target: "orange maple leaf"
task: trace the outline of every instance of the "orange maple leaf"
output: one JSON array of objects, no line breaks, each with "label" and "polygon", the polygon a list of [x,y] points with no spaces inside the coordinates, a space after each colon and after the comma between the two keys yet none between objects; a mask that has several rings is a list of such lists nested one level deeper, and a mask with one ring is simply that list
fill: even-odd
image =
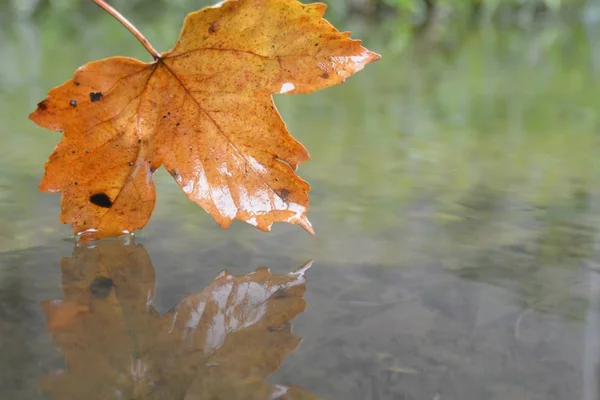
[{"label": "orange maple leaf", "polygon": [[289,134],[273,102],[272,93],[309,93],[341,82],[380,56],[362,47],[360,42],[337,30],[323,18],[326,6],[320,3],[304,5],[294,0],[232,0],[191,13],[186,17],[180,37],[172,50],[159,55],[132,25],[102,0],[94,0],[131,30],[156,60],[148,64],[126,57],[114,57],[92,62],[78,69],[72,79],[53,89],[29,117],[40,126],[64,133],[46,165],[46,171],[39,187],[42,192],[62,192],[61,222],[72,224],[74,233],[84,233],[95,238],[120,235],[143,227],[149,219],[155,203],[155,190],[151,175],[158,167],[164,166],[191,200],[203,207],[225,229],[233,219],[240,219],[268,232],[274,221],[295,222],[314,234],[306,215],[310,186],[295,173],[299,163],[310,159],[307,150]]}]

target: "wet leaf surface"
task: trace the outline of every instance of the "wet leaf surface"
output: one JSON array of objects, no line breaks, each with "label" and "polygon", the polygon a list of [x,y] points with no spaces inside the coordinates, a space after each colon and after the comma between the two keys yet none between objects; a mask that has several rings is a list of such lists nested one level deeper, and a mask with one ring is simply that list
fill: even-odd
[{"label": "wet leaf surface", "polygon": [[63,132],[63,138],[50,157],[40,187],[41,191],[62,193],[62,222],[72,224],[74,232],[97,238],[117,235],[144,227],[155,205],[155,190],[151,175],[163,165],[189,198],[204,208],[224,228],[236,218],[268,231],[276,220],[299,224],[312,234],[312,227],[307,218],[309,185],[295,173],[299,163],[309,159],[308,151],[290,135],[273,102],[272,95],[279,93],[310,93],[342,82],[379,56],[337,30],[323,18],[326,6],[319,3],[304,5],[294,0],[232,0],[188,15],[175,47],[150,64],[129,58],[115,57],[89,63],[76,71],[72,79],[50,92],[29,117],[41,127]]},{"label": "wet leaf surface", "polygon": [[42,302],[48,329],[65,359],[65,368],[46,375],[41,382],[42,389],[54,399],[124,399],[317,399],[313,395],[299,388],[268,384],[266,378],[278,369],[286,355],[296,349],[301,339],[291,333],[291,321],[304,310],[305,272],[310,263],[287,275],[273,275],[265,267],[247,275],[233,276],[224,269],[204,290],[187,295],[170,311],[162,315],[152,305],[155,283],[155,271],[143,246],[101,241],[94,247],[76,247],[73,256],[62,261],[63,297]]}]

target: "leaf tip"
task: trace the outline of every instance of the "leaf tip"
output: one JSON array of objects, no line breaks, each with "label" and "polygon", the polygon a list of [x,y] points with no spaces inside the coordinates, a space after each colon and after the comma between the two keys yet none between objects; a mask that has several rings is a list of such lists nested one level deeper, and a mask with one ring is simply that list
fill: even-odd
[{"label": "leaf tip", "polygon": [[309,269],[310,269],[314,262],[314,259],[310,259],[297,269],[288,275],[301,276],[303,276],[305,272]]},{"label": "leaf tip", "polygon": [[303,217],[297,220],[296,223],[300,225],[303,229],[309,233],[310,235],[315,236],[316,234],[312,225],[309,221],[304,215]]},{"label": "leaf tip", "polygon": [[369,60],[370,62],[374,62],[379,60],[383,57],[381,55],[375,52],[371,51],[367,49],[367,52],[369,56]]},{"label": "leaf tip", "polygon": [[318,3],[313,3],[305,5],[305,7],[309,9],[314,12],[314,13],[320,17],[323,17],[328,8],[327,4],[320,2],[316,2]]},{"label": "leaf tip", "polygon": [[37,104],[37,108],[32,112],[30,113],[28,117],[29,119],[39,125],[38,118],[40,114],[40,113],[46,110],[48,106],[48,99],[46,99]]},{"label": "leaf tip", "polygon": [[213,278],[213,281],[223,278],[226,278],[227,276],[231,276],[230,272],[226,269],[223,269],[222,271]]}]

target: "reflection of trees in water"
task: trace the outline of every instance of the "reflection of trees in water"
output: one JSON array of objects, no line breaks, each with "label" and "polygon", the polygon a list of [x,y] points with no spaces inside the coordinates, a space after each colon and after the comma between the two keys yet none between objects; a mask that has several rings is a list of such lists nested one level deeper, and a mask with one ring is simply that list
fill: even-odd
[{"label": "reflection of trees in water", "polygon": [[21,245],[29,245],[23,239],[28,235],[23,232],[26,232],[30,227],[32,214],[36,214],[36,198],[29,195],[32,188],[36,188],[38,183],[37,179],[33,179],[30,175],[21,173],[12,169],[8,165],[0,167],[0,251],[7,251],[15,247],[14,243],[19,241]]},{"label": "reflection of trees in water", "polygon": [[461,199],[457,201],[452,208],[456,209],[450,211],[456,220],[447,224],[441,224],[446,233],[445,233],[452,243],[459,243],[473,247],[477,247],[485,245],[486,241],[492,241],[497,240],[498,226],[506,217],[509,205],[509,194],[505,191],[500,190],[484,183],[477,183],[463,194]]},{"label": "reflection of trees in water", "polygon": [[497,205],[505,203],[491,192],[482,190],[469,198],[477,198],[475,212],[476,217],[445,225],[446,251],[452,255],[446,266],[464,278],[512,288],[519,294],[519,301],[529,307],[570,317],[581,318],[587,303],[585,292],[573,288],[583,285],[579,278],[582,262],[590,258],[594,251],[595,229],[591,226],[590,211],[583,200],[588,196],[577,190],[568,203],[555,206],[537,207],[525,204],[516,206],[526,211],[517,212],[518,218],[511,216],[511,207]]}]

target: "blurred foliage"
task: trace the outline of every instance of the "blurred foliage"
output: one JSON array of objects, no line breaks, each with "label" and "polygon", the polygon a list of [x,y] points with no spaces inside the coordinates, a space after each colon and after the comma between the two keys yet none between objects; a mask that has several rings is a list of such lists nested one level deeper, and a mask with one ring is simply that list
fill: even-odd
[{"label": "blurred foliage", "polygon": [[[452,46],[475,28],[484,28],[488,25],[517,27],[526,30],[537,30],[550,23],[554,28],[573,24],[592,25],[600,22],[600,2],[593,0],[322,0],[330,6],[325,17],[337,26],[341,24],[349,25],[355,34],[365,24],[369,24],[361,34],[368,40],[371,27],[377,26],[379,31],[387,31],[388,50],[399,50],[404,48],[409,41],[415,38],[426,38],[428,42],[439,43],[445,46]],[[70,29],[73,33],[78,32],[80,26],[94,20],[108,18],[91,0],[9,0],[0,3],[0,24],[19,21],[40,25],[52,21],[61,21],[62,29]],[[136,24],[151,23],[160,27],[163,32],[158,38],[176,36],[173,25],[179,26],[185,15],[191,11],[213,4],[217,0],[110,0],[109,2]]]},{"label": "blurred foliage", "polygon": [[[425,38],[429,42],[452,48],[474,29],[495,26],[510,26],[525,30],[538,30],[549,25],[555,30],[575,24],[586,26],[595,25],[600,21],[600,2],[593,0],[322,0],[330,6],[325,17],[335,25],[350,27],[356,36],[360,35],[368,41],[371,34],[371,28],[377,27],[377,32],[386,32],[386,51],[402,50],[413,38]],[[63,32],[69,29],[72,34],[81,34],[81,26],[109,18],[90,0],[6,0],[0,3],[0,24],[8,24],[16,21],[37,26],[48,24],[56,26],[58,21]],[[149,37],[153,43],[167,37],[165,50],[170,47],[178,31],[172,27],[179,26],[187,13],[214,4],[217,0],[110,0],[109,2],[136,24],[153,24],[151,29],[161,31],[156,38]]]},{"label": "blurred foliage", "polygon": [[[324,0],[330,7],[330,12],[338,17],[353,13],[383,16],[399,16],[408,24],[418,28],[431,23],[442,24],[484,22],[494,19],[506,22],[525,24],[539,18],[554,17],[558,15],[570,15],[580,19],[587,13],[593,14],[592,17],[598,18],[598,6],[594,0]],[[89,14],[96,6],[89,0],[8,0],[0,4],[0,9],[11,15],[39,15],[53,10],[57,12],[66,12],[81,11]],[[213,3],[209,0],[113,0],[109,2],[123,12],[128,14],[133,13],[152,16],[159,16],[167,10],[184,10],[189,11]]]}]

